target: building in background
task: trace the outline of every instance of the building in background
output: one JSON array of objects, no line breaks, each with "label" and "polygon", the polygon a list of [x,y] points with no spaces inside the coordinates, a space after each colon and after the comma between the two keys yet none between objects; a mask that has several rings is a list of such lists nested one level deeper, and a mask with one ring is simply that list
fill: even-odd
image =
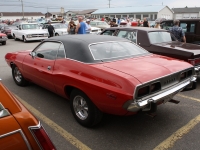
[{"label": "building in background", "polygon": [[116,8],[112,8],[100,9],[93,12],[92,15],[93,17],[98,18],[106,17],[113,18],[111,17],[120,18],[125,18],[127,17],[137,19],[143,19],[144,17],[148,18],[152,20],[154,20],[158,18],[173,19],[173,11],[167,6],[138,6],[136,7],[132,7]]},{"label": "building in background", "polygon": [[[1,15],[0,16],[1,18],[0,19],[3,20],[14,20],[14,21],[18,19],[22,19],[23,17],[23,13],[21,12],[0,12]],[[27,20],[35,20],[39,18],[44,18],[45,16],[43,13],[39,12],[24,12],[24,19]]]},{"label": "building in background", "polygon": [[83,10],[79,11],[75,10],[77,11],[70,10],[66,12],[66,17],[68,18],[75,17],[79,16],[90,17],[93,12],[97,10],[98,9],[89,9],[87,10]]},{"label": "building in background", "polygon": [[184,8],[172,8],[172,9],[174,13],[174,19],[200,19],[200,7],[189,7],[191,8],[186,7]]}]

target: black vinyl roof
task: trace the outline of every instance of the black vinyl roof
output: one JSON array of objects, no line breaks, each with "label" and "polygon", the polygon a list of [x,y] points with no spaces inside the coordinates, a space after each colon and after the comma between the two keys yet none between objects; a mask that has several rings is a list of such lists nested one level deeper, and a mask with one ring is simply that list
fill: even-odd
[{"label": "black vinyl roof", "polygon": [[115,41],[126,41],[130,42],[130,41],[123,38],[115,37],[114,36],[98,35],[85,34],[83,35],[67,35],[52,37],[45,40],[44,41],[44,42],[49,41],[53,41],[62,42],[64,45],[66,53],[67,58],[68,58],[82,62],[87,63],[91,63],[102,62],[100,61],[94,60],[90,51],[89,46],[90,44],[102,42]]}]

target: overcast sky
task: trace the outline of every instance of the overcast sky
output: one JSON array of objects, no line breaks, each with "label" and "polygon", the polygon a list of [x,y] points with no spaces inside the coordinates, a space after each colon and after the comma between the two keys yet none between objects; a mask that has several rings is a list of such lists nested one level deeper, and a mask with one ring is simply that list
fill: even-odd
[{"label": "overcast sky", "polygon": [[[24,5],[24,11],[27,12],[47,12],[47,10],[50,12],[58,12],[60,11],[60,7],[64,7],[65,11],[70,10],[78,10],[91,9],[95,9],[108,8],[109,6],[109,0],[22,0]],[[158,0],[111,0],[110,3],[110,7],[125,7],[136,6],[157,5],[166,5],[172,8],[190,7],[200,7],[200,0],[164,0],[166,1]],[[21,12],[22,10],[21,4],[20,0],[0,0],[0,12]]]}]

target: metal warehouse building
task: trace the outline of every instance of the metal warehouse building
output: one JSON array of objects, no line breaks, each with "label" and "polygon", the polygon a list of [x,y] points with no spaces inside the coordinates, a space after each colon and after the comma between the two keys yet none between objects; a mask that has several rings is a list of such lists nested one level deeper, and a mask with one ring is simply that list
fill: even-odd
[{"label": "metal warehouse building", "polygon": [[167,6],[142,6],[140,7],[133,7],[115,8],[109,8],[96,10],[96,11],[92,13],[92,16],[96,18],[109,17],[121,18],[130,17],[137,19],[142,19],[145,17],[151,18],[153,20],[160,18],[173,19],[173,11]]}]

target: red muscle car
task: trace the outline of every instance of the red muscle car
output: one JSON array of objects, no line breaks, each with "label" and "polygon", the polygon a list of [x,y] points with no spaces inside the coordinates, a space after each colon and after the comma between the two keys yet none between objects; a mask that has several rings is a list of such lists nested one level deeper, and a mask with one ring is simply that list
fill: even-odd
[{"label": "red muscle car", "polygon": [[140,110],[153,110],[159,104],[171,101],[172,97],[180,91],[189,86],[196,80],[194,73],[194,67],[188,63],[168,57],[152,54],[128,40],[121,38],[108,36],[88,35],[67,35],[46,39],[33,50],[15,52],[6,54],[5,58],[8,64],[12,69],[13,78],[16,84],[20,86],[24,86],[31,82],[35,83],[70,100],[70,105],[72,113],[77,121],[83,126],[90,127],[98,123],[101,119],[103,113],[119,115],[128,115],[135,114]]},{"label": "red muscle car", "polygon": [[1,95],[0,102],[0,149],[3,150],[56,150],[56,149],[51,141],[48,136],[45,130],[39,121],[22,105],[12,93],[10,93],[8,89],[0,82],[0,97]]}]

